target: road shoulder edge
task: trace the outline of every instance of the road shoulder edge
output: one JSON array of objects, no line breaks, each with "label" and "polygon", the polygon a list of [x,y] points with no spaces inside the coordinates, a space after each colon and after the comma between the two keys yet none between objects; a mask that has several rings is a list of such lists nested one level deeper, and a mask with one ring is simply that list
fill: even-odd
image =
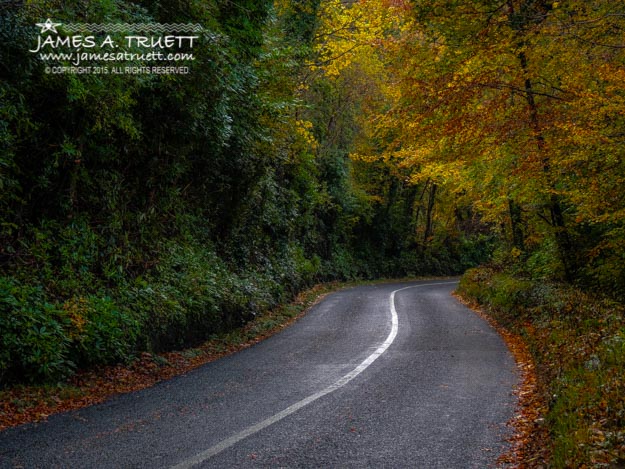
[{"label": "road shoulder edge", "polygon": [[513,417],[505,424],[513,431],[506,439],[510,444],[510,448],[497,458],[497,464],[506,467],[524,467],[528,456],[528,446],[535,435],[542,427],[544,420],[544,410],[546,406],[541,395],[534,361],[528,347],[521,336],[511,332],[500,324],[482,306],[456,291],[451,294],[461,303],[485,321],[501,336],[515,361],[519,378],[519,383],[514,392],[517,398],[517,405]]}]

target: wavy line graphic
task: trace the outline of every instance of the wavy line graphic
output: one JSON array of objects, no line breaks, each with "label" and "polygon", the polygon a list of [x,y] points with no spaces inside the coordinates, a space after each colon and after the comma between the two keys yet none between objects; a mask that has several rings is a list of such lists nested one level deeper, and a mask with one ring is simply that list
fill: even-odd
[{"label": "wavy line graphic", "polygon": [[69,33],[86,32],[90,32],[94,33],[103,32],[119,33],[126,32],[140,32],[171,33],[175,32],[194,33],[199,33],[206,30],[200,24],[164,23],[136,23],[132,24],[128,23],[70,23],[62,25],[62,29]]}]

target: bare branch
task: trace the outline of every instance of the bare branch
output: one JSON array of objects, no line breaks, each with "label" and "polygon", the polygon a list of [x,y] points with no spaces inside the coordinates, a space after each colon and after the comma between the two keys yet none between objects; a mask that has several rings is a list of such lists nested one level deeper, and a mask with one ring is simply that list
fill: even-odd
[{"label": "bare branch", "polygon": [[560,101],[567,102],[570,101],[562,97],[551,94],[550,93],[540,92],[533,90],[530,92],[523,88],[518,87],[513,85],[502,83],[478,83],[477,86],[481,87],[501,90],[505,89],[509,89],[523,95],[527,95],[531,94],[533,95],[546,97]]}]

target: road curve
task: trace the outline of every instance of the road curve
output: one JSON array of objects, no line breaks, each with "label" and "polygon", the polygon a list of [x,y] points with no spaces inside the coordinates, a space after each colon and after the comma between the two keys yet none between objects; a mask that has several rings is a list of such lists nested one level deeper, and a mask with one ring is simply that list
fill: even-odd
[{"label": "road curve", "polygon": [[514,361],[498,334],[450,295],[457,283],[451,279],[355,287],[329,295],[293,326],[251,348],[145,390],[114,398],[103,404],[50,417],[47,422],[21,426],[0,433],[0,467],[147,468],[323,467],[378,468],[481,468],[494,466],[498,455],[505,450],[506,423],[513,415],[516,402],[512,392],[518,381]]}]

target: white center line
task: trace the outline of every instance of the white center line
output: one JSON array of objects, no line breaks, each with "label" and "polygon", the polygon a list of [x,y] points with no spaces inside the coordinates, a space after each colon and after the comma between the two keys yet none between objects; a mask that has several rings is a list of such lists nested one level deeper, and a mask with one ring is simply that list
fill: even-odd
[{"label": "white center line", "polygon": [[412,288],[457,283],[453,282],[442,282],[414,285],[398,289],[392,292],[389,297],[391,318],[391,330],[385,341],[369,356],[353,370],[331,385],[297,402],[278,413],[239,432],[202,452],[175,465],[170,469],[188,469],[200,464],[244,439],[275,423],[296,412],[311,403],[326,395],[331,393],[344,386],[365,370],[380,356],[385,352],[394,341],[398,331],[398,316],[395,307],[395,294],[400,291]]}]

